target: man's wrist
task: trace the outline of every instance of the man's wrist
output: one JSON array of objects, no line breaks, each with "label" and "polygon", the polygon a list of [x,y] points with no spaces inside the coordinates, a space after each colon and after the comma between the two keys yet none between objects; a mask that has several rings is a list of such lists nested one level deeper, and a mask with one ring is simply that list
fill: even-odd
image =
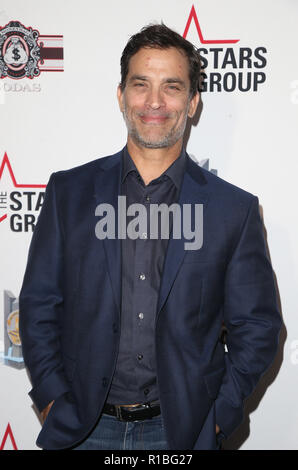
[{"label": "man's wrist", "polygon": [[41,412],[42,422],[44,422],[47,417],[48,414],[54,402],[54,400],[50,402]]}]

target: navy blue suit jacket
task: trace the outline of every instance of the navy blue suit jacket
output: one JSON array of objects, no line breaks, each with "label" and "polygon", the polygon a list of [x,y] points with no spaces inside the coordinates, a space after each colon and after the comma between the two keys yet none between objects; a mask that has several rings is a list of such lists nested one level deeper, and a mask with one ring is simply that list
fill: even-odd
[{"label": "navy blue suit jacket", "polygon": [[[187,155],[186,168],[178,204],[203,204],[203,247],[195,251],[186,251],[183,244],[190,240],[170,238],[160,288],[155,331],[158,385],[163,419],[170,449],[216,449],[215,423],[219,425],[227,438],[241,422],[243,414],[243,401],[254,389],[260,377],[272,362],[276,352],[281,321],[277,306],[272,270],[266,251],[257,198],[201,168]],[[51,401],[55,401],[38,437],[37,444],[44,449],[61,449],[71,447],[86,437],[99,418],[114,373],[120,334],[121,267],[120,239],[99,240],[95,235],[95,209],[99,203],[111,203],[117,209],[117,197],[120,193],[121,152],[69,170],[54,173],[49,180],[45,199],[31,243],[26,271],[20,297],[20,328],[24,358],[32,380],[31,397],[40,411]],[[220,340],[223,322],[227,329],[227,350]]]}]

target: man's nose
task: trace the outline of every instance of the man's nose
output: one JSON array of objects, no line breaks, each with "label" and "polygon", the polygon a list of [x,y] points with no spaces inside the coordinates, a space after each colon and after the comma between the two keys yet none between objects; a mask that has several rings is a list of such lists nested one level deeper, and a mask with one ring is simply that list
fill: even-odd
[{"label": "man's nose", "polygon": [[158,109],[164,105],[164,99],[160,89],[158,88],[153,88],[153,87],[148,91],[146,103],[148,107],[149,107],[152,109]]}]

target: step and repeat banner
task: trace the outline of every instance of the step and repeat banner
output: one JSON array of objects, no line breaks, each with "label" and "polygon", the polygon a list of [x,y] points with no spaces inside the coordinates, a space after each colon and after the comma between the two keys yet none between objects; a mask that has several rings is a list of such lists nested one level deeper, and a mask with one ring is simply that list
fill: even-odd
[{"label": "step and repeat banner", "polygon": [[294,0],[229,0],[162,0],[140,1],[54,0],[2,0],[0,7],[0,251],[0,450],[38,450],[34,442],[41,428],[39,417],[28,395],[31,385],[23,360],[18,325],[19,320],[18,299],[24,273],[30,240],[44,199],[46,185],[52,172],[73,167],[120,150],[126,143],[126,131],[116,98],[116,91],[120,78],[120,56],[128,38],[147,24],[161,21],[188,39],[200,49],[203,68],[201,84],[202,106],[187,138],[187,151],[197,163],[222,178],[258,196],[270,256],[275,274],[280,306],[284,322],[278,354],[271,368],[263,377],[253,395],[247,399],[243,424],[225,444],[225,449],[298,449],[298,318],[297,314],[298,258],[297,180],[298,160],[298,79],[297,32],[298,2]]}]

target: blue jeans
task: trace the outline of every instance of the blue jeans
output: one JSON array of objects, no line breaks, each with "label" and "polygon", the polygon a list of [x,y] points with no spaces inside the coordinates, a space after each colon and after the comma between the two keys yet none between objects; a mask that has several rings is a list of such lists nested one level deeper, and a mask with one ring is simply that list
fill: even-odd
[{"label": "blue jeans", "polygon": [[72,450],[164,450],[168,449],[165,434],[163,423],[161,415],[143,421],[127,422],[119,421],[113,416],[103,414],[96,426],[86,440]]}]

